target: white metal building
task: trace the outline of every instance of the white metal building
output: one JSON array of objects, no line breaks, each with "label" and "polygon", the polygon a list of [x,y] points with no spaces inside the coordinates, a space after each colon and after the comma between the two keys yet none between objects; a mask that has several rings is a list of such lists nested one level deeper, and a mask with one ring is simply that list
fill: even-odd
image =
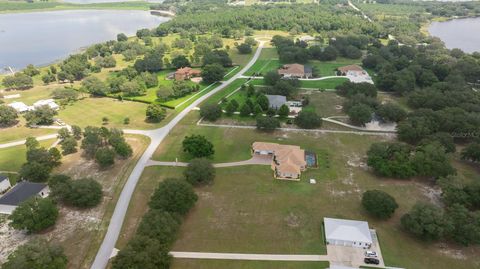
[{"label": "white metal building", "polygon": [[1,194],[10,188],[11,186],[10,182],[8,177],[3,175],[0,175],[0,194]]},{"label": "white metal building", "polygon": [[33,106],[36,108],[38,108],[44,106],[48,106],[52,109],[57,110],[59,109],[59,105],[57,105],[53,99],[46,99],[44,100],[39,100],[36,102],[35,102]]},{"label": "white metal building", "polygon": [[22,102],[13,102],[7,105],[15,109],[17,112],[22,113],[28,111],[33,110],[33,107],[29,106]]},{"label": "white metal building", "polygon": [[373,242],[370,230],[367,222],[363,221],[359,221],[351,220],[328,218],[324,218],[325,236],[327,243],[333,245],[345,246],[360,247],[366,247],[370,246]]}]

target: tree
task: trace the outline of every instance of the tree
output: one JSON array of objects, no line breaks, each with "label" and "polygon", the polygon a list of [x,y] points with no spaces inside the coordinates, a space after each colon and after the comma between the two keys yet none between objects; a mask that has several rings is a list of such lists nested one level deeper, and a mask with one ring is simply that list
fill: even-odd
[{"label": "tree", "polygon": [[36,138],[34,137],[27,137],[26,140],[25,145],[27,149],[28,150],[35,149],[39,147],[40,145],[40,144]]},{"label": "tree", "polygon": [[306,129],[312,129],[321,127],[322,123],[322,121],[321,117],[316,114],[316,112],[307,110],[302,110],[298,115],[295,120],[295,124],[296,124],[300,127]]},{"label": "tree", "polygon": [[55,174],[57,175],[52,175],[48,180],[48,184],[50,191],[49,197],[53,198],[57,201],[63,201],[69,194],[71,190],[71,179],[69,176],[62,174]]},{"label": "tree", "polygon": [[113,269],[130,269],[134,268],[165,269],[169,269],[172,259],[169,253],[169,250],[165,244],[154,238],[142,236],[135,236],[130,240],[125,248],[120,251],[117,256],[113,259],[112,266]]},{"label": "tree", "polygon": [[112,149],[108,148],[100,148],[96,151],[95,156],[95,160],[99,165],[101,168],[105,168],[110,166],[114,164],[115,160],[115,153]]},{"label": "tree", "polygon": [[203,67],[201,75],[203,80],[207,83],[213,83],[222,80],[225,74],[225,70],[224,69],[221,65],[217,64],[210,64]]},{"label": "tree", "polygon": [[479,162],[480,160],[480,143],[478,142],[473,142],[469,144],[462,150],[461,154],[461,158],[464,160],[468,160],[474,162]]},{"label": "tree", "polygon": [[222,114],[222,110],[219,104],[214,103],[212,104],[207,104],[201,107],[200,112],[200,116],[205,119],[209,121],[215,121],[220,118]]},{"label": "tree", "polygon": [[373,111],[372,110],[368,105],[362,104],[358,104],[353,106],[349,109],[347,113],[350,119],[353,124],[362,126],[371,121]]},{"label": "tree", "polygon": [[186,67],[191,66],[189,61],[186,56],[182,55],[179,55],[172,59],[172,65],[177,69],[184,67]]},{"label": "tree", "polygon": [[289,107],[285,104],[284,104],[279,108],[278,113],[278,114],[281,118],[285,118],[289,116],[290,111]]},{"label": "tree", "polygon": [[155,209],[162,210],[170,213],[184,215],[193,207],[198,198],[190,184],[183,180],[172,178],[168,178],[161,182],[153,194],[149,203],[150,208]]},{"label": "tree", "polygon": [[45,84],[49,84],[51,82],[55,82],[56,80],[56,76],[49,71],[43,75],[42,76],[41,78],[44,83]]},{"label": "tree", "polygon": [[332,61],[336,59],[338,55],[338,51],[335,47],[331,46],[327,46],[324,50],[320,55],[319,59],[322,61]]},{"label": "tree", "polygon": [[269,102],[267,97],[263,94],[259,94],[257,97],[256,102],[261,107],[262,111],[264,111],[268,110],[269,106]]},{"label": "tree", "polygon": [[71,180],[69,183],[69,191],[63,199],[64,202],[68,204],[76,207],[85,208],[93,207],[97,205],[101,202],[102,196],[102,186],[96,180],[89,178],[84,178],[76,180]]},{"label": "tree", "polygon": [[76,125],[72,125],[71,128],[73,137],[77,140],[81,139],[82,133],[82,131],[80,127]]},{"label": "tree", "polygon": [[445,153],[445,150],[441,144],[437,142],[432,142],[434,143],[424,145],[417,147],[415,154],[412,161],[415,169],[418,175],[436,178],[443,177],[450,175],[455,173],[455,169],[451,165]]},{"label": "tree", "polygon": [[401,219],[401,224],[404,229],[413,234],[425,240],[436,240],[442,237],[444,233],[445,223],[443,218],[443,214],[441,209],[431,204],[421,203],[416,203],[410,211],[410,212],[403,215]]},{"label": "tree", "polygon": [[35,162],[30,162],[24,163],[20,169],[19,173],[19,177],[24,179],[28,179],[29,181],[38,182],[42,182],[48,179],[49,176],[52,169],[52,168],[45,164],[34,161]]},{"label": "tree", "polygon": [[236,112],[239,106],[238,102],[234,99],[233,99],[228,102],[228,103],[225,110],[226,110],[226,114],[230,116],[234,114],[235,110]]},{"label": "tree", "polygon": [[40,74],[40,71],[33,66],[35,65],[30,64],[28,65],[27,65],[25,69],[24,68],[23,73],[27,75],[28,76],[32,77],[37,75]]},{"label": "tree", "polygon": [[23,90],[28,89],[33,87],[33,79],[29,76],[23,73],[19,72],[18,72],[14,74],[15,75],[5,77],[2,82],[3,86],[7,89],[12,89]]},{"label": "tree", "polygon": [[49,125],[53,124],[54,120],[54,116],[58,114],[56,113],[58,112],[46,105],[43,106],[39,107],[38,106],[35,110],[29,111],[25,114],[25,118],[29,126],[40,125]]},{"label": "tree", "polygon": [[276,118],[268,116],[266,117],[262,116],[258,116],[256,119],[256,125],[257,129],[267,131],[272,131],[280,127],[280,122]]},{"label": "tree", "polygon": [[246,103],[245,103],[241,106],[240,111],[240,116],[245,117],[250,116],[250,115],[252,112],[251,106],[250,106]]},{"label": "tree", "polygon": [[446,209],[445,218],[446,223],[445,227],[445,235],[450,238],[456,242],[461,244],[465,246],[472,244],[476,244],[480,243],[480,215],[472,213],[466,208],[462,205],[458,204],[454,204]]},{"label": "tree", "polygon": [[106,96],[106,95],[109,91],[109,89],[105,83],[98,78],[93,76],[89,76],[82,81],[82,88],[89,93],[95,96]]},{"label": "tree", "polygon": [[153,210],[149,210],[143,217],[137,230],[137,235],[144,236],[149,238],[153,238],[166,245],[169,246],[173,243],[175,239],[181,223],[181,219],[177,215],[173,214],[160,210],[155,209]]},{"label": "tree", "polygon": [[136,71],[140,73],[145,71],[152,72],[157,72],[163,69],[163,57],[164,53],[163,49],[159,48],[156,48],[146,53],[143,59],[137,59],[134,64],[134,67]]},{"label": "tree", "polygon": [[252,48],[251,45],[250,45],[246,43],[243,43],[239,45],[238,44],[237,49],[240,54],[250,54],[252,52]]},{"label": "tree", "polygon": [[376,112],[377,115],[381,117],[384,121],[391,122],[398,122],[405,119],[407,117],[407,113],[404,109],[397,105],[392,103],[388,103],[380,105]]},{"label": "tree", "polygon": [[204,66],[214,64],[218,64],[222,66],[223,67],[228,67],[232,66],[232,61],[227,51],[223,50],[214,50],[207,52],[203,58],[203,64]]},{"label": "tree", "polygon": [[369,190],[364,192],[362,196],[362,205],[369,213],[375,217],[382,219],[387,219],[391,217],[398,206],[394,198],[387,193],[379,190]]},{"label": "tree", "polygon": [[57,88],[52,91],[52,96],[54,99],[58,99],[66,103],[73,102],[77,100],[79,95],[78,91],[75,90],[70,88]]},{"label": "tree", "polygon": [[124,41],[128,41],[128,37],[123,33],[119,33],[118,35],[117,33],[117,41],[120,42]]},{"label": "tree", "polygon": [[46,229],[54,225],[57,219],[58,215],[58,210],[55,204],[51,199],[47,198],[33,197],[21,203],[12,213],[9,217],[11,221],[10,224],[13,228],[21,230],[27,230],[28,233],[36,233]]},{"label": "tree", "polygon": [[215,170],[213,166],[209,160],[202,158],[197,158],[191,160],[184,172],[184,174],[186,181],[195,186],[210,184],[214,180],[215,176]]},{"label": "tree", "polygon": [[165,118],[166,114],[166,109],[157,104],[151,104],[147,106],[146,114],[147,120],[151,121],[152,122],[159,122]]},{"label": "tree", "polygon": [[403,178],[407,178],[417,175],[411,160],[411,154],[412,150],[410,146],[402,143],[373,143],[367,153],[368,158],[367,160],[367,164],[374,169],[375,173],[381,176],[388,177]]},{"label": "tree", "polygon": [[265,74],[263,79],[265,83],[266,84],[272,86],[276,85],[277,82],[280,81],[281,77],[278,73],[279,72],[274,71],[270,71]]},{"label": "tree", "polygon": [[0,127],[4,127],[13,125],[17,123],[18,115],[16,111],[16,110],[11,107],[4,105],[0,105]]},{"label": "tree", "polygon": [[37,238],[33,238],[33,239],[24,244],[19,246],[16,250],[9,255],[7,261],[2,265],[2,269],[38,269],[42,268],[49,269],[67,269],[68,260],[61,246],[49,244],[45,239]]},{"label": "tree", "polygon": [[212,156],[214,153],[214,149],[213,144],[204,137],[205,136],[199,135],[192,135],[190,136],[186,136],[183,141],[182,143],[183,149],[183,151],[195,158],[199,158]]}]

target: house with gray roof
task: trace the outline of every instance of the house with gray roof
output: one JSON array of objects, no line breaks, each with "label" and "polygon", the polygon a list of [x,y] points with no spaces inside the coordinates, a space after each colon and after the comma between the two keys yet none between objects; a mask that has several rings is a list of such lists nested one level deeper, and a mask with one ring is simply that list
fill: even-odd
[{"label": "house with gray roof", "polygon": [[23,181],[18,183],[9,191],[0,198],[0,214],[10,214],[14,211],[17,206],[31,197],[38,196],[43,198],[49,196],[49,189],[47,185],[42,183],[38,183]]},{"label": "house with gray roof", "polygon": [[362,248],[371,246],[373,242],[370,229],[369,228],[368,222],[362,221],[328,218],[324,218],[325,236],[327,243],[331,245],[358,247]]},{"label": "house with gray roof", "polygon": [[267,98],[269,102],[269,107],[275,109],[279,109],[284,103],[285,105],[287,101],[286,96],[278,95],[266,95]]}]

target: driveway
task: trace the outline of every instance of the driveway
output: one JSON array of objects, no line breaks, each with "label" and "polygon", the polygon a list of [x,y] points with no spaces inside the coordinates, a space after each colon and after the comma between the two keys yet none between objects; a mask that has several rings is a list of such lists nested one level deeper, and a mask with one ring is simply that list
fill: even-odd
[{"label": "driveway", "polygon": [[[200,97],[182,111],[166,125],[158,129],[140,133],[147,135],[151,140],[150,144],[145,151],[137,163],[124,186],[118,200],[108,226],[107,232],[99,249],[91,268],[94,269],[104,269],[107,265],[121,230],[130,201],[132,195],[144,169],[148,164],[151,157],[157,148],[168,134],[189,112],[211,96],[224,89],[237,79],[253,65],[259,57],[265,42],[261,42],[252,58],[241,71],[206,94]],[[133,130],[129,130],[129,133],[133,133]]]},{"label": "driveway", "polygon": [[[222,163],[214,163],[213,166],[217,168],[227,167],[231,167],[249,165],[270,165],[272,161],[272,157],[268,156],[258,156],[256,155],[251,158],[247,160],[243,161],[232,162]],[[188,166],[188,162],[169,162],[161,161],[149,160],[146,165],[147,166],[173,166],[184,167]]]}]

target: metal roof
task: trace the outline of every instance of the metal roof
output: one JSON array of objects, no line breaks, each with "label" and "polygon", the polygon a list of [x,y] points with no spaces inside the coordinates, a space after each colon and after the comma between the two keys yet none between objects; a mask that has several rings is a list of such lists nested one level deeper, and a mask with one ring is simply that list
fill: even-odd
[{"label": "metal roof", "polygon": [[362,221],[349,220],[341,219],[328,218],[324,218],[325,231],[325,235],[327,240],[340,240],[345,241],[356,242],[373,243],[369,227],[368,222]]}]

